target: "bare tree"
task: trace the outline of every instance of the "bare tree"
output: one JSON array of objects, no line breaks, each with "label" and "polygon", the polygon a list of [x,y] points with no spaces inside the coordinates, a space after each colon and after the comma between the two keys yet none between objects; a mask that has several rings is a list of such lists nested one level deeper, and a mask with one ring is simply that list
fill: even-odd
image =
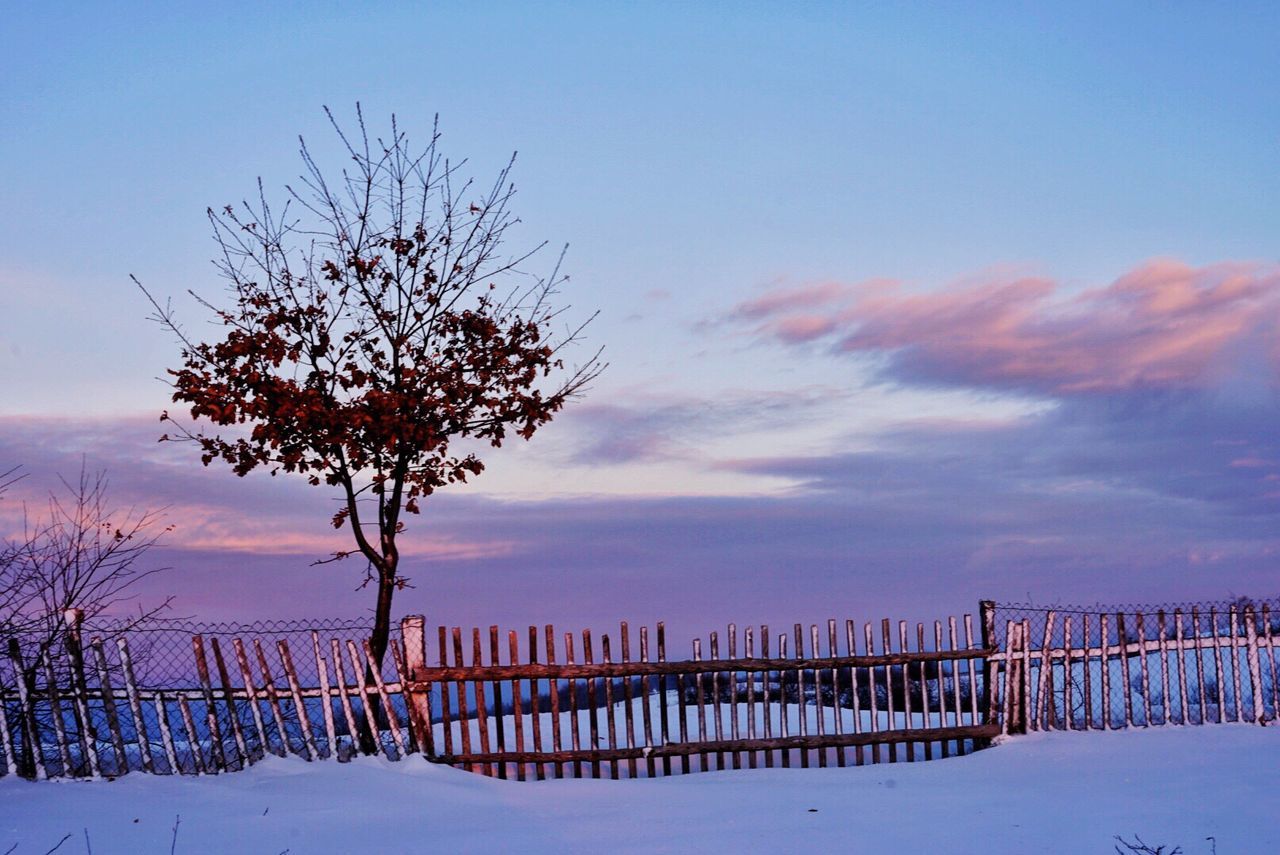
[{"label": "bare tree", "polygon": [[[161,525],[160,512],[111,507],[108,498],[108,481],[104,473],[91,474],[83,468],[76,482],[62,481],[64,495],[50,493],[45,516],[33,520],[25,514],[22,534],[0,543],[0,635],[17,644],[26,665],[25,680],[33,686],[37,668],[46,654],[57,650],[65,636],[65,613],[78,608],[87,620],[109,613],[120,618],[114,625],[114,634],[124,633],[152,620],[169,607],[170,599],[150,608],[122,609],[126,604],[135,605],[137,583],[164,568],[143,566],[141,558],[169,529]],[[15,481],[16,470],[10,470],[7,481],[0,475],[0,492]]]},{"label": "bare tree", "polygon": [[470,439],[498,448],[511,432],[527,440],[603,369],[598,350],[577,367],[564,368],[563,348],[581,339],[584,325],[564,325],[554,299],[565,281],[556,262],[548,277],[532,276],[524,267],[539,247],[509,255],[503,243],[516,220],[508,207],[515,191],[508,178],[515,157],[487,188],[477,187],[437,151],[438,129],[423,150],[413,148],[393,117],[389,139],[371,139],[358,108],[356,134],[348,135],[325,109],[351,163],[343,171],[325,174],[302,141],[303,176],[278,210],[269,204],[259,179],[257,201],[207,212],[220,250],[216,265],[230,286],[226,300],[216,304],[190,292],[211,314],[220,337],[200,342],[182,331],[170,306],[147,294],[161,323],[181,341],[181,367],[171,371],[174,399],[212,428],[179,424],[163,438],[195,442],[205,465],[220,459],[241,476],[258,467],[301,474],[313,485],[336,487],[340,504],[331,524],[350,527],[355,545],[324,560],[360,553],[367,563],[365,581],[377,588],[372,648],[380,663],[388,643],[392,598],[405,585],[398,539],[407,514],[419,514],[421,501],[441,487],[479,474],[485,467],[474,451],[458,453],[450,442]]}]

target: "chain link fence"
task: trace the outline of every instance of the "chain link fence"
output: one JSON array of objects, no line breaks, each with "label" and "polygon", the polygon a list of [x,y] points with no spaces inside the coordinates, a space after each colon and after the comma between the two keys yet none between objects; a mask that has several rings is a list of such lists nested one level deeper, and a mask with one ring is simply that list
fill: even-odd
[{"label": "chain link fence", "polygon": [[[1276,717],[1275,665],[1269,657],[1262,662],[1259,685],[1251,688],[1248,635],[1280,641],[1280,596],[1262,598],[1240,597],[1210,601],[1076,605],[1064,604],[995,603],[995,646],[1008,652],[1011,637],[1020,636],[1028,663],[1025,677],[1033,695],[1042,686],[1048,695],[1035,715],[1049,726],[1084,728],[1178,723],[1196,723]],[[1074,651],[1069,672],[1064,650]]]}]

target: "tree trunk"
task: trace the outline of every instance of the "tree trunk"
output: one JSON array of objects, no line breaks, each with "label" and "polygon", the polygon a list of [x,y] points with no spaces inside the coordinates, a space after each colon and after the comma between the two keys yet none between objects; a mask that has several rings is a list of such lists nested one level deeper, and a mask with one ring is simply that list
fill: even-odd
[{"label": "tree trunk", "polygon": [[[370,646],[376,663],[381,668],[389,643],[391,606],[395,589],[394,569],[389,572],[379,570],[378,588],[375,612],[375,621],[370,638]],[[367,755],[373,755],[379,753],[379,747],[374,740],[371,728],[366,723],[361,729],[359,736],[361,752]],[[366,715],[375,717],[380,727],[385,727],[385,712],[376,706],[366,709]],[[372,671],[366,667],[364,682],[366,686],[376,683]]]}]

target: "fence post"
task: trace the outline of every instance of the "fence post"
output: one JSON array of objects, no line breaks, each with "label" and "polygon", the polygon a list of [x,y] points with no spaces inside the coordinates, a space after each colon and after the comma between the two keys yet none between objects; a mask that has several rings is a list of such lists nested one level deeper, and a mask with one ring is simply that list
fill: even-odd
[{"label": "fence post", "polygon": [[1008,673],[1007,692],[1009,696],[1007,732],[1011,734],[1026,734],[1028,729],[1029,692],[1027,686],[1026,663],[1022,654],[1026,650],[1029,640],[1024,626],[1021,622],[1017,622],[1008,645],[1005,664]]},{"label": "fence post", "polygon": [[[988,655],[984,658],[983,673],[983,685],[981,707],[985,712],[985,723],[989,724],[995,722],[997,715],[996,707],[997,694],[993,689],[996,679],[996,665]],[[991,600],[980,600],[981,636],[982,647],[989,650],[997,647],[995,628],[995,602]],[[1009,665],[1007,658],[1005,664],[1006,669]]]},{"label": "fence post", "polygon": [[[417,681],[419,669],[425,668],[425,617],[421,615],[408,615],[401,620],[402,639],[405,656],[406,680]],[[424,731],[429,731],[432,726],[430,719],[430,709],[425,692],[416,690],[411,690],[407,685],[402,687],[407,705],[412,705],[413,714],[409,716],[411,728],[417,722]],[[426,754],[426,747],[433,744],[428,732],[413,734],[417,742]]]}]

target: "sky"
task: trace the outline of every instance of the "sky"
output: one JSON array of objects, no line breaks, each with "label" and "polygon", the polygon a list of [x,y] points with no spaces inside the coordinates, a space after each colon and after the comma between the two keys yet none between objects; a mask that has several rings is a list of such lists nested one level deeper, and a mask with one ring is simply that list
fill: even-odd
[{"label": "sky", "polygon": [[147,559],[170,569],[149,579],[142,599],[174,593],[179,614],[221,620],[368,614],[373,602],[356,562],[311,566],[343,541],[328,525],[334,497],[298,481],[203,468],[189,448],[156,443],[177,349],[128,277],[134,274],[198,330],[203,317],[186,292],[220,295],[206,210],[250,196],[259,176],[276,199],[300,173],[299,134],[326,164],[341,164],[322,107],[350,121],[359,102],[374,129],[397,122],[421,140],[439,115],[443,150],[490,180],[516,151],[518,241],[551,246],[532,262],[548,269],[565,242],[569,317],[598,313],[581,354],[603,344],[608,372],[534,439],[489,453],[482,477],[434,496],[403,538],[410,584],[395,609],[443,623],[605,625],[620,619],[684,626],[893,615],[936,617],[973,610],[980,598],[1041,603],[1150,603],[1276,593],[1280,552],[1279,333],[1280,64],[1274,49],[1280,14],[1269,4],[1071,4],[538,4],[137,4],[25,6],[8,12],[0,45],[0,468],[20,464],[28,475],[0,503],[0,522],[10,532],[81,466],[108,472],[120,508],[163,509],[173,529]]}]

